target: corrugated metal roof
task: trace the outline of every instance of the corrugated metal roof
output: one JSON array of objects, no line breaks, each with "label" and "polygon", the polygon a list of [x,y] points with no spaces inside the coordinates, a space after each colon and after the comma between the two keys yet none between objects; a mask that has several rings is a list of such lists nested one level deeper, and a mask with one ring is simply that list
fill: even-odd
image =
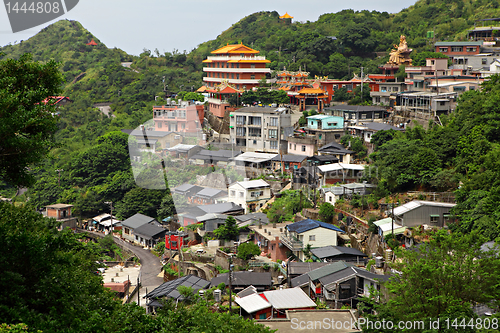
[{"label": "corrugated metal roof", "polygon": [[298,222],[296,222],[286,226],[287,229],[292,232],[301,233],[320,227],[335,231],[342,232],[343,234],[344,231],[334,225],[323,222],[310,219],[306,219]]},{"label": "corrugated metal roof", "polygon": [[134,229],[134,234],[141,235],[139,236],[144,236],[144,238],[152,238],[168,231],[164,228],[160,226],[153,224],[148,223],[138,227]]},{"label": "corrugated metal roof", "polygon": [[[232,286],[242,286],[246,287],[252,285],[252,286],[265,287],[270,288],[272,284],[272,280],[271,273],[267,272],[262,273],[245,271],[233,272]],[[217,286],[221,283],[229,284],[228,273],[224,273],[214,277],[211,281],[211,286]]]},{"label": "corrugated metal roof", "polygon": [[279,290],[267,291],[263,293],[266,298],[273,307],[278,310],[283,309],[292,309],[301,308],[316,307],[316,303],[313,301],[307,295],[301,288],[290,288]]},{"label": "corrugated metal roof", "polygon": [[227,192],[222,190],[212,188],[206,187],[208,188],[204,188],[198,192],[197,192],[195,196],[200,197],[210,198],[221,195],[227,195]]},{"label": "corrugated metal roof", "polygon": [[274,157],[278,155],[276,154],[257,153],[253,152],[247,152],[242,154],[241,154],[233,158],[234,161],[240,161],[258,163],[265,162],[270,160]]},{"label": "corrugated metal roof", "polygon": [[154,218],[138,213],[127,219],[122,222],[122,225],[128,227],[132,229],[138,228],[138,227],[156,220]]},{"label": "corrugated metal roof", "polygon": [[198,146],[196,145],[191,145],[181,144],[177,144],[176,146],[169,148],[167,148],[167,150],[172,151],[179,151],[181,152],[188,151],[193,148]]},{"label": "corrugated metal roof", "polygon": [[449,203],[440,202],[428,201],[415,200],[394,208],[394,215],[397,216],[404,214],[416,208],[426,205],[428,206],[441,207],[451,208],[455,206],[455,204]]},{"label": "corrugated metal roof", "polygon": [[376,282],[381,282],[386,281],[391,277],[387,275],[381,275],[369,272],[369,271],[355,267],[350,267],[334,273],[319,279],[320,283],[328,290],[331,291],[335,290],[335,283],[341,283],[355,277],[355,276],[359,276],[364,278]]},{"label": "corrugated metal roof", "polygon": [[324,247],[323,247],[311,249],[311,253],[315,256],[320,259],[337,256],[340,255],[345,255],[362,256],[366,257],[367,255],[360,251],[354,248],[338,246],[326,246]]},{"label": "corrugated metal roof", "polygon": [[308,273],[307,273],[311,281],[318,280],[323,277],[352,266],[352,264],[347,263],[343,261],[338,261],[322,267],[314,270]]},{"label": "corrugated metal roof", "polygon": [[150,299],[153,298],[157,298],[168,297],[180,300],[184,297],[178,292],[177,288],[182,285],[182,286],[191,287],[195,291],[207,288],[210,282],[201,278],[191,275],[187,275],[187,276],[163,283],[152,291],[148,293],[145,297]]},{"label": "corrugated metal roof", "polygon": [[330,263],[316,262],[289,262],[288,265],[288,271],[290,275],[304,274],[309,272],[315,269],[328,265]]},{"label": "corrugated metal roof", "polygon": [[365,166],[366,165],[356,164],[336,163],[332,163],[334,164],[330,164],[319,166],[318,165],[318,169],[322,172],[326,172],[340,170],[364,170]]},{"label": "corrugated metal roof", "polygon": [[288,154],[286,155],[281,155],[283,156],[277,155],[272,159],[272,161],[294,162],[298,163],[302,162],[309,157],[305,156],[306,155],[298,155]]},{"label": "corrugated metal roof", "polygon": [[257,293],[257,289],[253,286],[252,285],[244,289],[238,293],[237,292],[236,296],[241,298],[244,297]]},{"label": "corrugated metal roof", "polygon": [[262,297],[258,294],[253,294],[251,295],[240,298],[240,297],[235,298],[235,302],[244,310],[248,313],[253,313],[257,311],[271,307],[272,305]]},{"label": "corrugated metal roof", "polygon": [[268,183],[261,179],[255,179],[257,180],[242,181],[236,182],[230,185],[232,186],[236,184],[240,185],[241,186],[246,189],[251,188],[265,187],[269,187],[270,186]]}]

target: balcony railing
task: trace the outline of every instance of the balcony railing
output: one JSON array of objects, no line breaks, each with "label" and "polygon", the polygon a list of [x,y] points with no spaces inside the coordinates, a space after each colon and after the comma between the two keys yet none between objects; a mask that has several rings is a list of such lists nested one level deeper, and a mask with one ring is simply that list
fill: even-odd
[{"label": "balcony railing", "polygon": [[301,251],[303,248],[303,242],[295,239],[295,238],[289,235],[283,234],[281,234],[281,242],[292,251]]}]

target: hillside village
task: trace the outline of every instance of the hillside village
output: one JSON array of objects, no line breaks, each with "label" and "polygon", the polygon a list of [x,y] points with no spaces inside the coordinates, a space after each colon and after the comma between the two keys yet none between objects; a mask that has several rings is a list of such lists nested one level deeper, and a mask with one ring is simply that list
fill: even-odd
[{"label": "hillside village", "polygon": [[[128,136],[132,165],[138,167],[136,174],[155,168],[175,169],[186,173],[188,181],[181,184],[167,176],[167,184],[174,198],[176,214],[159,221],[139,213],[120,221],[108,213],[83,222],[71,219],[70,205],[47,205],[47,216],[57,217],[66,226],[105,233],[118,232],[121,239],[158,252],[164,266],[164,282],[143,296],[148,312],[155,312],[164,297],[180,301],[186,296],[178,292],[180,286],[189,287],[201,295],[209,289],[221,305],[236,304],[240,315],[263,322],[278,318],[285,318],[315,309],[322,303],[326,309],[347,309],[339,312],[324,311],[339,318],[355,318],[358,314],[354,310],[362,297],[370,297],[371,287],[384,293],[383,283],[396,273],[389,264],[395,259],[393,249],[400,246],[409,249],[416,247],[437,229],[446,228],[455,221],[451,211],[456,204],[453,192],[408,192],[355,208],[353,200],[363,201],[375,191],[377,186],[368,183],[366,173],[370,172],[367,155],[375,149],[372,140],[385,131],[402,132],[416,124],[441,123],[440,117],[452,113],[461,94],[470,90],[480,90],[482,82],[500,71],[497,55],[500,47],[471,32],[475,42],[435,42],[435,49],[451,58],[427,58],[425,66],[411,66],[410,50],[403,36],[390,61],[381,66],[385,74],[368,74],[345,81],[309,77],[308,71],[280,71],[270,80],[265,57],[257,56],[258,51],[241,44],[227,46],[215,51],[205,61],[205,85],[197,90],[205,96],[205,104],[168,97],[165,104],[152,107],[152,120],[133,130],[122,129]],[[273,83],[275,91],[286,91],[286,101],[267,105],[257,102],[239,108],[228,100],[231,96],[257,89],[262,80]],[[373,105],[349,105],[335,101],[335,93],[342,89],[350,93],[361,86],[369,90]],[[273,212],[272,206],[300,194],[300,200],[290,216],[285,207]],[[121,291],[120,295],[128,300],[130,281],[125,281],[126,289],[118,289],[108,282],[106,286]],[[406,76],[403,81],[398,81],[395,74],[404,63]],[[206,174],[198,174],[187,169],[189,165],[204,167]],[[163,161],[161,165],[153,162],[152,155]],[[484,314],[489,308],[478,307],[479,314]]]},{"label": "hillside village", "polygon": [[[134,177],[113,179],[113,187],[103,187],[102,192],[124,192],[133,186],[157,196],[158,206],[150,205],[152,198],[139,195],[117,204],[115,197],[91,203],[93,194],[90,190],[79,200],[67,193],[76,189],[61,189],[61,172],[64,186],[71,176],[81,183],[98,181],[99,173],[74,171],[70,177],[58,168],[58,192],[51,198],[68,198],[37,207],[42,215],[56,220],[60,231],[71,229],[85,243],[109,244],[97,273],[119,302],[140,304],[148,314],[155,315],[174,304],[210,300],[209,311],[234,313],[280,332],[289,331],[291,323],[301,320],[320,321],[327,317],[336,322],[356,322],[376,315],[395,289],[389,282],[400,281],[404,265],[426,254],[433,240],[458,229],[457,203],[466,201],[461,190],[471,190],[454,176],[447,173],[451,166],[445,163],[426,174],[436,160],[449,153],[445,144],[437,151],[423,132],[442,131],[453,123],[450,119],[467,100],[461,98],[494,86],[500,72],[500,43],[497,26],[478,26],[468,31],[466,41],[434,41],[432,55],[416,65],[411,57],[413,51],[403,34],[375,73],[362,71],[348,79],[336,79],[312,74],[306,68],[270,70],[271,61],[258,50],[241,43],[222,46],[200,61],[203,67],[203,84],[187,93],[176,93],[165,88],[151,103],[149,120],[98,137],[103,150],[111,149],[107,142],[119,142],[120,150],[111,151]],[[476,126],[469,130],[475,137],[461,138],[457,154],[462,172],[481,173],[486,168],[477,166],[469,154],[488,146],[484,137],[494,137],[495,131]],[[417,147],[428,151],[415,151],[422,159],[417,179],[405,174],[410,161],[394,162],[387,155],[411,151]],[[498,313],[497,304],[471,296],[470,314],[476,318],[490,318]],[[488,261],[496,250],[496,228],[477,250]],[[53,115],[64,117],[64,107],[74,102],[67,96],[55,96],[42,102],[61,110]],[[103,120],[115,117],[111,103],[94,104]],[[355,332],[366,328],[356,324],[342,331]],[[50,202],[35,189],[37,203]],[[290,25],[292,18],[288,13],[279,18]],[[391,140],[402,148],[389,151]],[[482,137],[484,146],[474,145],[476,137]],[[489,230],[481,225],[469,229]],[[93,39],[86,46],[99,46]],[[399,169],[389,170],[387,165],[396,165]]]}]

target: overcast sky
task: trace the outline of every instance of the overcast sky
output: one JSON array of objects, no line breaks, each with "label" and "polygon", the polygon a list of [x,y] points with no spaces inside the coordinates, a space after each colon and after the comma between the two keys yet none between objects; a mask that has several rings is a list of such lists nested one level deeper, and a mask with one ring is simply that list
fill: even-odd
[{"label": "overcast sky", "polygon": [[110,48],[118,47],[130,54],[139,55],[145,47],[153,51],[156,47],[161,53],[176,49],[190,51],[202,42],[216,38],[219,34],[244,17],[259,11],[276,11],[281,15],[287,12],[294,17],[294,21],[316,21],[323,13],[334,13],[344,9],[385,11],[395,13],[414,4],[417,0],[353,0],[349,1],[327,0],[252,0],[248,1],[220,0],[162,0],[81,0],[71,11],[51,22],[17,33],[13,33],[5,9],[0,8],[0,46],[29,39],[43,28],[60,19],[76,20]]}]

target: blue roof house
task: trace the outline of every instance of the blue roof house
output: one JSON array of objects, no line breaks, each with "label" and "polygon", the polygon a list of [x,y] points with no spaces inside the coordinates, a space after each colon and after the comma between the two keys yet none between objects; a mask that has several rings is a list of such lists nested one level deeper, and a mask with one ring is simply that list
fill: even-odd
[{"label": "blue roof house", "polygon": [[316,115],[307,117],[307,128],[317,130],[340,129],[344,129],[344,118],[339,116],[335,116],[320,114]]},{"label": "blue roof house", "polygon": [[338,233],[344,233],[344,231],[332,224],[327,223],[310,219],[304,220],[287,225],[281,237],[281,243],[289,249],[296,257],[302,261],[307,260],[307,256],[304,255],[304,250],[309,243],[313,249],[331,245],[332,246],[338,246]]}]

